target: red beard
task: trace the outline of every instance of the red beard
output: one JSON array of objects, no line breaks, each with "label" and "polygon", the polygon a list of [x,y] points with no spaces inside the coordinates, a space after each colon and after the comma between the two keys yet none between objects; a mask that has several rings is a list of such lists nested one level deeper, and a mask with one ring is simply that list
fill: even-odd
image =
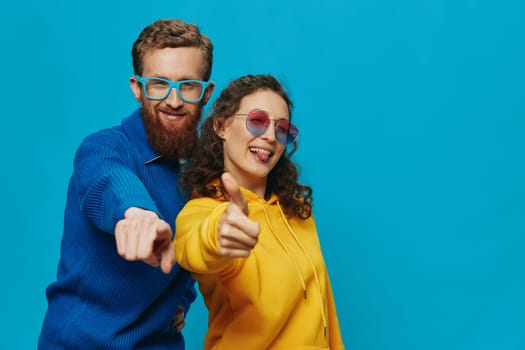
[{"label": "red beard", "polygon": [[196,145],[198,137],[197,129],[200,117],[200,111],[195,115],[191,116],[187,114],[187,120],[182,124],[171,127],[167,127],[156,115],[151,113],[148,109],[142,107],[142,114],[145,128],[148,139],[153,149],[160,155],[167,158],[188,159]]}]

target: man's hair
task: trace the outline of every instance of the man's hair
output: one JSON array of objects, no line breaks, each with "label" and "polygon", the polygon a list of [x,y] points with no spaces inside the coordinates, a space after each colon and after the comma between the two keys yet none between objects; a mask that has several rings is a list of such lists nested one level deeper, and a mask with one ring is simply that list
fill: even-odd
[{"label": "man's hair", "polygon": [[[215,132],[215,127],[221,128],[225,123],[239,108],[242,98],[258,91],[272,91],[279,95],[287,104],[291,122],[292,116],[292,102],[279,82],[272,75],[246,75],[231,82],[222,92],[213,105],[212,113],[203,123],[198,144],[188,164],[183,168],[181,182],[187,191],[191,192],[194,197],[205,197],[224,198],[222,188],[217,186],[212,181],[219,179],[224,171],[224,155],[222,139]],[[266,195],[274,193],[279,197],[279,201],[287,215],[305,219],[310,217],[312,209],[312,188],[298,183],[298,171],[296,166],[289,158],[296,149],[298,145],[294,142],[291,152],[282,154],[278,162],[268,175]]]},{"label": "man's hair", "polygon": [[200,49],[203,55],[205,62],[205,68],[203,80],[208,81],[211,77],[213,57],[213,45],[208,37],[200,32],[199,28],[195,24],[190,24],[178,19],[163,19],[155,22],[144,28],[133,45],[132,50],[132,56],[134,73],[142,76],[143,66],[143,57],[148,50],[154,49],[187,47],[195,47]]}]

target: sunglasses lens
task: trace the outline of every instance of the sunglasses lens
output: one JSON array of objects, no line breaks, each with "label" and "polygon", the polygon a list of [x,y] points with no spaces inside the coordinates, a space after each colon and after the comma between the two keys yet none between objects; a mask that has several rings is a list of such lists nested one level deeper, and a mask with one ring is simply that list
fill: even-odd
[{"label": "sunglasses lens", "polygon": [[287,121],[283,120],[277,122],[276,127],[276,137],[279,142],[284,145],[292,143],[295,140],[298,135],[298,130],[296,126]]},{"label": "sunglasses lens", "polygon": [[284,120],[281,120],[276,123],[276,126],[275,131],[277,140],[282,144],[287,144],[288,137],[290,128],[290,124],[289,122]]},{"label": "sunglasses lens", "polygon": [[297,137],[299,133],[298,129],[294,124],[290,124],[288,131],[287,138],[287,143],[290,143],[294,142]]},{"label": "sunglasses lens", "polygon": [[269,117],[264,112],[260,111],[253,111],[248,114],[246,121],[246,126],[248,130],[252,135],[257,136],[264,134],[270,123]]}]

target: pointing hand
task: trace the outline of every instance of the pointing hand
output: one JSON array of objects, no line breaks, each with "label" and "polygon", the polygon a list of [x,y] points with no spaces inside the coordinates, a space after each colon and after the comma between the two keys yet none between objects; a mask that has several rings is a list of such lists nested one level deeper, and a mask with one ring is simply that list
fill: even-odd
[{"label": "pointing hand", "polygon": [[136,207],[131,207],[125,211],[125,218],[119,221],[115,228],[115,237],[117,246],[117,250],[120,256],[129,261],[134,261],[141,260],[150,265],[156,267],[160,266],[164,273],[169,273],[176,261],[174,248],[171,243],[172,239],[172,231],[170,225],[165,221],[160,219],[156,213]]}]

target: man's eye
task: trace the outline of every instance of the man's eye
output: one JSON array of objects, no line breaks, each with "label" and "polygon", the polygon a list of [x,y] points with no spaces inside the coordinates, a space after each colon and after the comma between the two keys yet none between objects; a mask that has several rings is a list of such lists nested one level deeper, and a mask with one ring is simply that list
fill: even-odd
[{"label": "man's eye", "polygon": [[197,88],[200,84],[193,82],[184,82],[180,84],[180,88],[182,89],[189,90]]},{"label": "man's eye", "polygon": [[157,87],[161,86],[165,86],[169,85],[165,82],[160,80],[150,80],[149,83],[149,85]]}]

